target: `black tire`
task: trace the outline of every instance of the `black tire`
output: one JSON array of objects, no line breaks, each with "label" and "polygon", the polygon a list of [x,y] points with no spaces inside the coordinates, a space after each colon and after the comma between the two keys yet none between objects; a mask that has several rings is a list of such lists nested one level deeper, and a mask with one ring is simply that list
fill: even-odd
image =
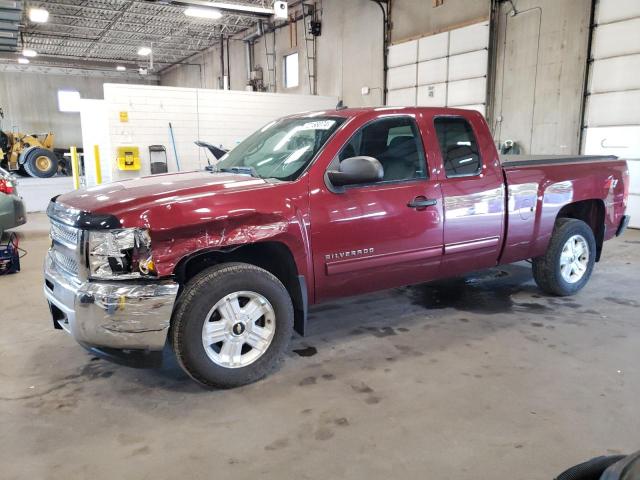
[{"label": "black tire", "polygon": [[[58,158],[52,151],[41,148],[33,148],[26,156],[23,166],[25,171],[32,177],[47,178],[53,177],[58,172]],[[46,162],[46,166],[42,166],[39,160],[42,156],[50,161]]]},{"label": "black tire", "polygon": [[[584,221],[568,218],[560,218],[556,222],[552,236],[546,254],[533,259],[532,264],[533,276],[538,286],[544,291],[553,295],[564,296],[573,295],[583,288],[589,280],[595,264],[596,248],[595,238],[592,229]],[[567,282],[561,272],[561,265],[560,261],[563,248],[570,238],[576,235],[581,235],[586,241],[589,252],[586,269],[582,277],[574,283]]]},{"label": "black tire", "polygon": [[[206,386],[221,388],[232,388],[254,382],[262,378],[275,368],[283,357],[293,333],[294,316],[292,302],[288,291],[276,277],[267,271],[250,264],[240,263],[225,263],[206,269],[195,276],[187,283],[176,304],[172,320],[170,340],[179,364],[191,378]],[[262,355],[248,365],[234,368],[226,367],[216,364],[207,354],[203,345],[202,332],[204,322],[212,308],[227,295],[239,291],[249,291],[257,293],[267,299],[275,312],[275,330],[271,342]]]}]

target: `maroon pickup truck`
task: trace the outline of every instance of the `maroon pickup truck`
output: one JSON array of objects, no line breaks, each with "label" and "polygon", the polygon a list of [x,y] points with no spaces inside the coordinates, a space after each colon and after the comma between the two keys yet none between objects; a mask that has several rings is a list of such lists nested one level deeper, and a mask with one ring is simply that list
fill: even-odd
[{"label": "maroon pickup truck", "polygon": [[161,351],[168,340],[184,370],[194,379],[209,386],[232,387],[255,381],[271,370],[286,349],[294,330],[304,335],[308,306],[332,299],[447,277],[530,258],[538,287],[552,295],[571,295],[583,288],[601,256],[604,241],[622,233],[627,225],[628,172],[626,162],[612,157],[511,157],[500,160],[484,118],[475,111],[435,108],[372,108],[335,110],[294,115],[269,123],[226,154],[211,171],[167,174],[119,182],[59,196],[49,204],[52,244],[45,260],[45,291],[56,327],[69,331],[82,345],[115,357]]}]

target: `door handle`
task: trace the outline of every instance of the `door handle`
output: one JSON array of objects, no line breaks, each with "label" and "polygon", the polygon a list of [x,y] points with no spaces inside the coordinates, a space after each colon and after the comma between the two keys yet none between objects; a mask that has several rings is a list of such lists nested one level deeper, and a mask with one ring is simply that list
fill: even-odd
[{"label": "door handle", "polygon": [[422,209],[428,207],[437,205],[437,199],[428,199],[424,197],[420,196],[415,198],[406,205],[411,208]]}]

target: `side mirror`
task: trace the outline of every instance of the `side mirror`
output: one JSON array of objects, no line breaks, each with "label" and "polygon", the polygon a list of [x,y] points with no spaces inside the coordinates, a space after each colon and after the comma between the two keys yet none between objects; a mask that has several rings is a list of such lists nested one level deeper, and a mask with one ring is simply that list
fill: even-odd
[{"label": "side mirror", "polygon": [[367,156],[358,156],[348,158],[339,163],[338,170],[331,170],[327,171],[327,176],[332,185],[338,187],[349,185],[372,183],[382,180],[384,176],[384,170],[382,164],[375,158]]}]

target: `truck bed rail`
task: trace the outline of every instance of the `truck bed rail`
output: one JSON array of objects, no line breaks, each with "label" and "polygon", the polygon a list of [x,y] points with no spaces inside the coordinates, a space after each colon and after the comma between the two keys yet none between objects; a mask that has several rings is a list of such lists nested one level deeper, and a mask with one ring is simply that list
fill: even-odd
[{"label": "truck bed rail", "polygon": [[500,155],[500,161],[504,169],[519,167],[549,165],[580,163],[594,163],[618,160],[618,157],[613,155],[594,155],[582,156],[560,155]]}]

